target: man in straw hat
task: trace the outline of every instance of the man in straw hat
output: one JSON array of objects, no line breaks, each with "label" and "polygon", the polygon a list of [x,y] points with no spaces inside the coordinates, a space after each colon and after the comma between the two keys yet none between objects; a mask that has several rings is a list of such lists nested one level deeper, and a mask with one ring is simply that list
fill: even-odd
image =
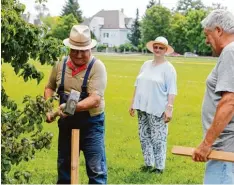
[{"label": "man in straw hat", "polygon": [[[87,174],[89,178],[89,184],[107,184],[107,173],[104,140],[104,121],[105,117],[104,112],[104,92],[106,87],[107,79],[106,69],[103,63],[99,60],[92,56],[91,49],[96,46],[96,41],[91,39],[91,34],[89,28],[84,25],[76,25],[72,27],[69,38],[68,38],[63,41],[64,45],[70,47],[70,54],[61,61],[57,63],[53,68],[47,85],[46,85],[44,94],[46,99],[52,96],[57,91],[60,98],[60,104],[65,103],[71,90],[75,90],[81,93],[80,100],[76,106],[76,112],[74,116],[67,116],[60,110],[60,118],[58,121],[59,132],[58,143],[58,184],[70,184],[71,154],[71,129],[76,128],[80,129],[80,148],[83,152],[85,157]],[[47,113],[47,122],[52,122],[53,118]]]},{"label": "man in straw hat", "polygon": [[133,117],[136,109],[138,114],[139,132],[140,140],[145,164],[141,167],[142,171],[150,171],[159,174],[163,173],[165,166],[167,145],[168,125],[172,118],[174,99],[177,92],[176,75],[176,71],[171,63],[166,60],[165,54],[171,54],[174,50],[168,43],[167,39],[163,37],[158,37],[153,41],[149,41],[146,45],[149,51],[151,51],[154,55],[153,60],[149,60],[144,63],[136,80],[135,85],[135,89],[129,111],[130,115]]},{"label": "man in straw hat", "polygon": [[[193,154],[193,160],[199,162],[207,161],[207,157],[212,149],[229,152],[234,152],[234,15],[228,11],[219,9],[211,12],[202,22],[202,24],[206,38],[206,43],[210,45],[215,53],[219,56],[217,64],[209,75],[206,82],[206,90],[203,102],[202,111],[202,119],[204,134],[204,139],[196,149]],[[234,163],[211,160],[206,163],[206,168],[204,180],[204,184],[234,184]]]}]

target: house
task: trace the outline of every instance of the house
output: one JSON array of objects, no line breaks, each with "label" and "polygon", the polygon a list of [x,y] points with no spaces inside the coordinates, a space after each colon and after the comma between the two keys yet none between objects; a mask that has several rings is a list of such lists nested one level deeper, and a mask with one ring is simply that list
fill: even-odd
[{"label": "house", "polygon": [[95,36],[97,41],[100,43],[98,44],[104,44],[108,46],[109,47],[118,46],[125,43],[129,42],[127,36],[130,32],[130,28],[131,28],[133,22],[133,18],[128,18],[124,13],[123,8],[120,12],[120,10],[102,10],[100,11],[90,18],[84,20],[83,25],[87,25]]}]

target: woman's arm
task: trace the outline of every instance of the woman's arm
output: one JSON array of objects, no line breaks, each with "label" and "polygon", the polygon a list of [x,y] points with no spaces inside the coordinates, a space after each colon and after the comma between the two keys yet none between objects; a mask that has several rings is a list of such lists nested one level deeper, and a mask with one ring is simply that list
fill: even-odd
[{"label": "woman's arm", "polygon": [[135,87],[133,95],[131,102],[131,104],[129,110],[130,115],[133,117],[135,116],[135,110],[131,107],[133,107],[134,100],[136,91],[136,87]]}]

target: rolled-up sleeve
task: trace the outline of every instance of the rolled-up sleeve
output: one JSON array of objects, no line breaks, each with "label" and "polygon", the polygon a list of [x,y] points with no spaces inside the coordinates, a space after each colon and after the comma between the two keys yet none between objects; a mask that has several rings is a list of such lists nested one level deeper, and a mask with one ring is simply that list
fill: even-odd
[{"label": "rolled-up sleeve", "polygon": [[88,87],[88,93],[91,93],[96,92],[99,96],[103,97],[106,88],[107,80],[107,74],[105,65],[99,60],[97,61],[96,61],[93,67],[93,69],[94,71],[92,76],[90,77]]},{"label": "rolled-up sleeve", "polygon": [[51,90],[55,91],[57,87],[56,82],[57,71],[58,65],[59,62],[57,62],[53,67],[49,78],[48,82],[46,86],[46,88],[53,89]]}]

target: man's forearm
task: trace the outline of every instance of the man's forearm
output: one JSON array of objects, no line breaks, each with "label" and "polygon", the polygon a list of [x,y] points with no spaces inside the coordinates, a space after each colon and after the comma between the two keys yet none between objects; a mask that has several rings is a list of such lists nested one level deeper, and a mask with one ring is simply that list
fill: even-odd
[{"label": "man's forearm", "polygon": [[76,107],[76,110],[77,112],[89,110],[89,109],[98,107],[100,105],[101,97],[95,93],[91,94],[90,96],[79,102],[78,103]]},{"label": "man's forearm", "polygon": [[211,146],[219,136],[220,134],[232,119],[234,115],[234,101],[233,94],[229,93],[230,94],[225,96],[227,97],[222,97],[217,107],[215,116],[210,128],[208,130],[205,137],[204,141],[203,141],[206,145]]},{"label": "man's forearm", "polygon": [[54,92],[55,91],[49,88],[45,88],[44,93],[44,97],[46,100],[51,97],[53,96]]}]

